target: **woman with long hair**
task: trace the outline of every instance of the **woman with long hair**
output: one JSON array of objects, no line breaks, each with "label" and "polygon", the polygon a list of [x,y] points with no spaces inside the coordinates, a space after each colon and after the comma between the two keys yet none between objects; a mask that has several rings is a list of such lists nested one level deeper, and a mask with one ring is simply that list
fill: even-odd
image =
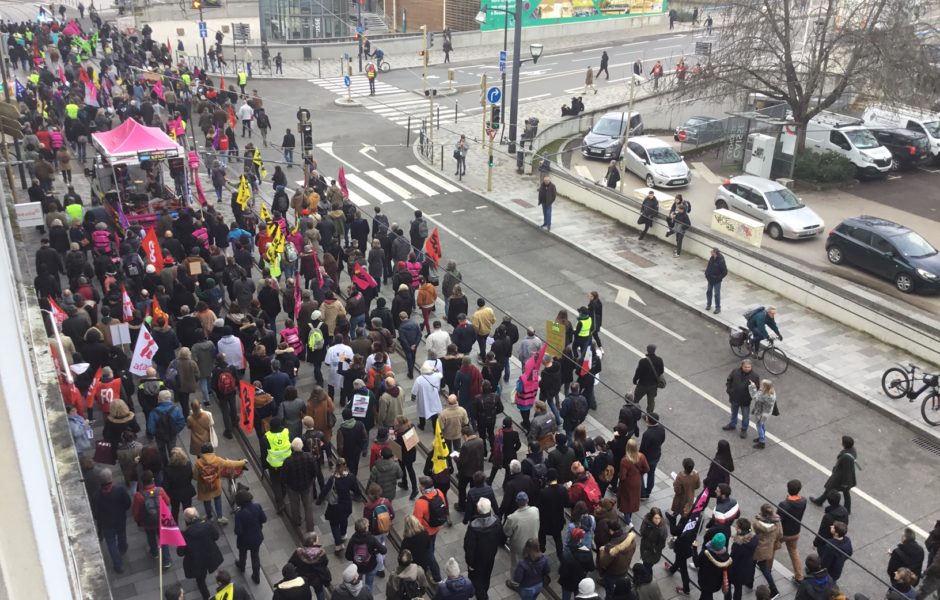
[{"label": "woman with long hair", "polygon": [[718,441],[716,452],[704,481],[704,487],[709,490],[709,497],[714,497],[717,486],[721,483],[730,484],[730,476],[734,471],[734,463],[729,442],[723,439]]},{"label": "woman with long hair", "polygon": [[525,542],[522,560],[518,561],[512,575],[511,581],[515,583],[516,590],[522,600],[535,600],[541,592],[546,581],[550,576],[550,571],[547,559],[540,550],[537,538],[531,538]]},{"label": "woman with long hair", "polygon": [[352,512],[352,494],[358,494],[358,486],[356,478],[349,470],[345,459],[339,457],[333,474],[327,481],[318,499],[317,504],[322,505],[324,501],[329,503],[324,515],[329,523],[334,540],[334,553],[339,557],[343,552],[349,517]]},{"label": "woman with long hair", "polygon": [[749,392],[752,399],[751,414],[755,421],[758,435],[754,442],[753,446],[756,450],[765,448],[766,424],[767,419],[772,415],[776,401],[776,396],[773,383],[770,380],[764,379],[760,381],[760,388],[758,389],[753,382],[749,382]]},{"label": "woman with long hair", "polygon": [[626,445],[626,453],[620,464],[620,469],[618,489],[618,507],[623,515],[624,521],[629,524],[633,513],[639,511],[642,482],[644,475],[649,472],[649,465],[644,455],[640,452],[635,438],[631,438]]},{"label": "woman with long hair", "polygon": [[601,328],[603,315],[603,304],[597,291],[591,291],[589,294],[589,302],[587,307],[592,321],[592,336],[597,348],[601,348],[602,346],[599,336],[599,332]]},{"label": "woman with long hair", "polygon": [[640,555],[643,563],[649,570],[662,559],[662,553],[670,534],[661,509],[653,506],[644,518],[640,527],[641,540],[640,545]]},{"label": "woman with long hair", "polygon": [[190,414],[187,420],[187,426],[190,431],[190,453],[195,456],[200,456],[201,452],[202,446],[207,443],[215,445],[218,443],[213,430],[213,421],[212,414],[202,408],[201,401],[197,398],[193,398],[190,402]]},{"label": "woman with long hair", "polygon": [[417,435],[416,431],[409,434],[413,427],[409,419],[403,415],[400,415],[394,419],[394,429],[395,441],[400,447],[400,464],[402,468],[402,480],[398,484],[401,489],[408,489],[408,481],[410,478],[411,486],[411,490],[410,500],[414,501],[417,497],[419,493],[414,465],[416,458],[416,445],[407,450],[406,446],[405,435]]},{"label": "woman with long hair", "polygon": [[400,553],[407,551],[411,553],[413,561],[427,573],[429,565],[428,549],[431,541],[428,534],[419,520],[413,515],[408,515],[405,520],[402,536]]},{"label": "woman with long hair", "polygon": [[192,478],[193,474],[193,468],[185,451],[179,447],[174,447],[170,452],[169,464],[164,470],[164,476],[163,487],[170,499],[170,509],[174,519],[177,523],[181,507],[184,509],[192,506],[192,500],[196,493]]}]

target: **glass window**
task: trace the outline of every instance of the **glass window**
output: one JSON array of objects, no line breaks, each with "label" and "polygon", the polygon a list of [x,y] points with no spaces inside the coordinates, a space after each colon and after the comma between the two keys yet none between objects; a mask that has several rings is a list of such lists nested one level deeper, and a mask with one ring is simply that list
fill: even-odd
[{"label": "glass window", "polygon": [[876,138],[872,135],[870,131],[866,129],[859,129],[861,130],[848,131],[846,134],[853,145],[859,149],[869,149],[879,147],[880,145]]},{"label": "glass window", "polygon": [[787,188],[784,188],[763,193],[764,194],[770,206],[777,211],[795,210],[803,207],[803,205],[795,194]]},{"label": "glass window", "polygon": [[891,238],[892,243],[903,256],[911,258],[921,258],[937,254],[937,250],[928,242],[918,234],[914,232],[908,232]]},{"label": "glass window", "polygon": [[623,118],[603,118],[593,127],[593,133],[600,135],[605,135],[611,137],[619,137],[623,131],[622,127],[623,123]]},{"label": "glass window", "polygon": [[648,151],[652,162],[658,164],[668,164],[681,162],[682,158],[670,147],[658,147],[656,148],[650,148]]},{"label": "glass window", "polygon": [[867,230],[855,227],[850,226],[846,226],[848,231],[844,232],[850,237],[855,240],[859,242],[867,245],[871,240],[871,232]]},{"label": "glass window", "polygon": [[837,131],[830,131],[830,142],[835,145],[841,148],[846,149],[850,147],[845,137],[841,132]]},{"label": "glass window", "polygon": [[872,233],[870,245],[876,250],[880,252],[894,252],[895,250],[891,244],[881,236],[877,234]]}]

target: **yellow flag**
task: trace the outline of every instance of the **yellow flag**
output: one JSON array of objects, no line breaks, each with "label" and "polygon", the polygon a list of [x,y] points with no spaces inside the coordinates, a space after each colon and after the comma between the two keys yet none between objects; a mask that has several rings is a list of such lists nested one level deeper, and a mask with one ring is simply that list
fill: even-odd
[{"label": "yellow flag", "polygon": [[272,216],[265,203],[262,201],[260,205],[259,215],[262,222],[266,223],[272,219]]},{"label": "yellow flag", "polygon": [[215,600],[234,600],[234,583],[230,583],[215,594]]},{"label": "yellow flag", "polygon": [[266,178],[266,171],[263,162],[261,158],[261,154],[260,149],[256,148],[254,150],[253,163],[258,167],[261,178],[262,179]]},{"label": "yellow flag", "polygon": [[241,175],[236,200],[242,210],[246,210],[251,197],[251,193],[249,185],[245,176]]},{"label": "yellow flag", "polygon": [[448,448],[442,435],[439,420],[435,421],[435,438],[433,444],[432,472],[436,474],[442,472],[447,466],[446,459],[449,454]]},{"label": "yellow flag", "polygon": [[280,226],[276,226],[276,229],[272,238],[272,244],[275,248],[275,252],[279,255],[283,253],[285,249],[285,237],[283,231]]},{"label": "yellow flag", "polygon": [[299,232],[299,219],[295,219],[295,222],[293,227],[291,231],[292,236],[293,235]]}]

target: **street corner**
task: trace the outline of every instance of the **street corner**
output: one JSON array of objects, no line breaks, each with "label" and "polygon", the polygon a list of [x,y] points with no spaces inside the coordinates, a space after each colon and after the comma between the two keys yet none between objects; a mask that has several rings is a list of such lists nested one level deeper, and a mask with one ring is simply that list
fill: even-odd
[{"label": "street corner", "polygon": [[361,107],[363,104],[359,101],[355,99],[338,98],[334,100],[334,104],[338,106],[352,108],[357,107]]}]

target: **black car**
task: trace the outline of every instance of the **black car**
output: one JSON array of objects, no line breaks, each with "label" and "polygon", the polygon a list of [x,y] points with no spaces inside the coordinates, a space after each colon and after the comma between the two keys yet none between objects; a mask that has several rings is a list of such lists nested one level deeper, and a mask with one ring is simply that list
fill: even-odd
[{"label": "black car", "polygon": [[909,169],[929,161],[930,157],[930,146],[928,138],[924,133],[902,128],[894,128],[890,129],[871,129],[871,132],[879,142],[891,152],[893,160],[892,170]]},{"label": "black car", "polygon": [[892,281],[900,292],[909,293],[916,291],[940,291],[940,255],[934,247],[917,233],[902,225],[873,216],[862,215],[844,220],[830,232],[826,245],[827,257],[834,265],[851,264]]},{"label": "black car", "polygon": [[[705,116],[691,116],[683,124],[677,127],[674,133],[674,140],[693,145],[697,145],[709,143],[723,138],[725,134],[724,129],[725,121]],[[685,139],[679,140],[683,131],[685,135]]]}]

